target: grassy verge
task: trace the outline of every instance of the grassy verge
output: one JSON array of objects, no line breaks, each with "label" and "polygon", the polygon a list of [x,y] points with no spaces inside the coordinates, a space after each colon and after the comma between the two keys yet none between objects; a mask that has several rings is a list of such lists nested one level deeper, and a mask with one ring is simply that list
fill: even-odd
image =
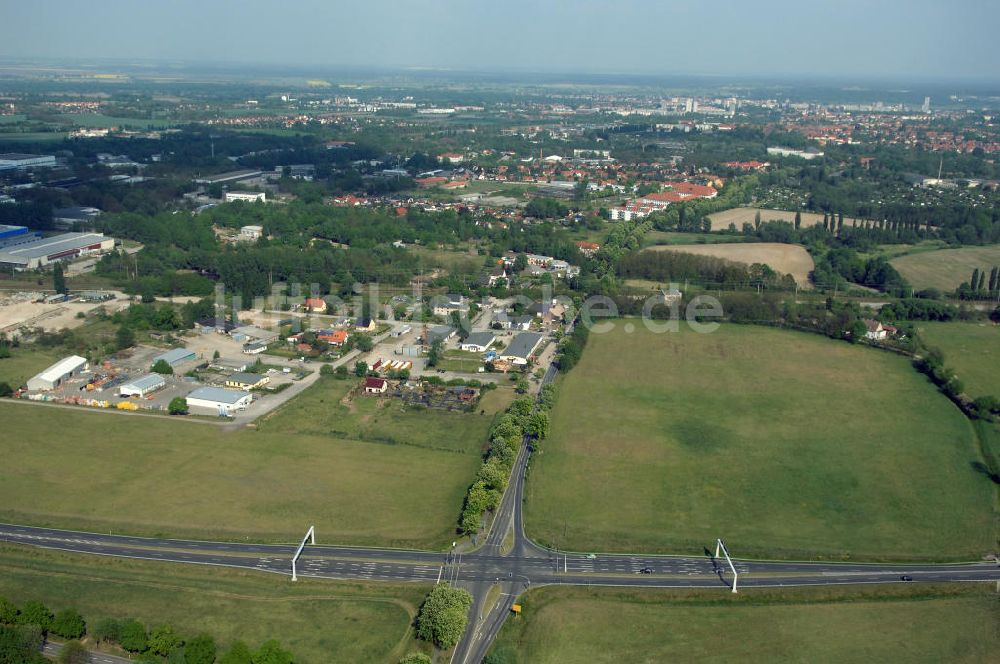
[{"label": "grassy verge", "polygon": [[641,591],[549,587],[531,591],[522,598],[523,617],[508,619],[492,651],[495,664],[694,661],[703,662],[862,662],[885,661],[928,662],[989,662],[1000,648],[1000,605],[989,584],[973,586],[943,586],[811,589],[773,591],[753,590],[734,596],[721,592]]},{"label": "grassy verge", "polygon": [[286,577],[227,569],[78,555],[0,544],[0,594],[19,605],[30,600],[40,600],[53,609],[76,607],[91,626],[104,617],[133,617],[151,626],[167,623],[183,634],[192,636],[206,631],[225,647],[237,638],[254,646],[268,639],[277,639],[302,662],[387,662],[400,657],[411,643],[410,624],[428,588],[417,584],[362,584],[304,579],[293,585]]}]

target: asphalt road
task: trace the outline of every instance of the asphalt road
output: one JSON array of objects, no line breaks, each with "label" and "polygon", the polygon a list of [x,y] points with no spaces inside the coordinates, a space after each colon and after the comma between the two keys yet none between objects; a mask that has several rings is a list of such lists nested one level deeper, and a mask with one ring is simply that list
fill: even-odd
[{"label": "asphalt road", "polygon": [[[470,591],[474,598],[467,629],[451,660],[458,664],[473,664],[482,660],[519,595],[533,585],[572,585],[673,588],[715,588],[725,591],[733,584],[728,566],[710,556],[683,556],[560,552],[537,545],[524,534],[522,509],[525,477],[532,449],[525,443],[520,452],[509,484],[482,546],[468,553],[338,546],[308,545],[298,563],[298,576],[348,580],[436,583],[445,580]],[[0,523],[0,541],[80,553],[181,563],[234,567],[289,575],[296,544],[264,544],[149,538],[73,531]],[[953,564],[910,563],[906,564],[734,560],[740,587],[777,587],[864,584],[903,582],[901,576],[912,577],[912,583],[1000,581],[1000,566],[995,562],[972,562]],[[491,606],[485,603],[489,590],[495,584],[500,590]],[[541,384],[552,381],[556,370],[550,366]]]}]

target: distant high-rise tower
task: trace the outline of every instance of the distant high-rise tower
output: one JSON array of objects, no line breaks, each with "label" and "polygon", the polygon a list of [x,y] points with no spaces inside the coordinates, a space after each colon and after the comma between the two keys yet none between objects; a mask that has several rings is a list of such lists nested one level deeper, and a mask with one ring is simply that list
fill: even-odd
[{"label": "distant high-rise tower", "polygon": [[685,98],[685,113],[690,113],[694,112],[694,100],[691,98]]},{"label": "distant high-rise tower", "polygon": [[930,96],[925,96],[921,109],[923,113],[930,113]]}]

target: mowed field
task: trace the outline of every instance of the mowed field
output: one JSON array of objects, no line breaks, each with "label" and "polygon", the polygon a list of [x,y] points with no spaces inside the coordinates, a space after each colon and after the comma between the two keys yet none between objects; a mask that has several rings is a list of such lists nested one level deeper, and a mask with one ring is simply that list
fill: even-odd
[{"label": "mowed field", "polygon": [[149,628],[167,623],[184,636],[210,633],[223,651],[237,639],[255,648],[268,639],[277,639],[294,654],[296,663],[363,662],[379,663],[397,660],[412,644],[410,624],[428,588],[420,584],[363,584],[308,579],[292,584],[287,577],[216,567],[163,563],[72,554],[3,544],[0,548],[0,595],[20,606],[29,601],[41,601],[56,612],[64,608],[77,608],[91,627],[104,617],[137,618]]},{"label": "mowed field", "polygon": [[800,245],[777,243],[719,243],[717,244],[651,247],[649,251],[674,251],[714,257],[747,264],[762,263],[767,265],[778,272],[792,275],[798,285],[805,288],[810,287],[809,274],[814,269],[814,261],[805,248]]},{"label": "mowed field", "polygon": [[972,465],[980,461],[969,421],[903,358],[809,334],[758,327],[726,325],[707,335],[684,328],[679,333],[654,334],[640,325],[629,335],[620,320],[611,334],[592,334],[581,362],[564,378],[552,417],[552,433],[532,467],[527,490],[526,523],[529,534],[543,543],[578,551],[700,552],[722,536],[735,556],[849,559],[977,559],[996,545],[995,486]]},{"label": "mowed field", "polygon": [[950,292],[959,287],[961,283],[970,281],[973,269],[987,270],[987,275],[991,268],[1000,264],[1000,244],[978,247],[966,247],[916,253],[893,258],[889,261],[915,289],[934,288]]},{"label": "mowed field", "polygon": [[952,367],[964,384],[966,393],[973,397],[990,394],[1000,398],[1000,326],[990,323],[945,322],[920,322],[917,328],[919,336],[927,345],[938,348],[944,353],[946,366]]},{"label": "mowed field", "polygon": [[995,661],[1000,647],[1000,604],[988,584],[974,586],[887,590],[877,593],[860,589],[810,590],[754,591],[735,597],[652,590],[639,593],[615,590],[549,587],[531,591],[522,598],[523,616],[506,621],[493,650],[495,660],[504,664],[565,664],[683,662],[826,662],[835,663],[888,662],[984,664]]},{"label": "mowed field", "polygon": [[[5,431],[0,447],[5,459],[4,479],[0,484],[0,518],[4,521],[96,530],[216,539],[295,541],[313,523],[322,542],[437,548],[451,541],[464,493],[478,466],[492,415],[394,410],[391,403],[379,408],[376,399],[361,398],[354,406],[339,403],[347,389],[357,381],[322,380],[260,424],[260,429],[229,432],[213,424],[103,413],[41,404],[0,402]],[[509,393],[499,389],[484,400],[483,407],[499,411]]]},{"label": "mowed field", "polygon": [[[746,207],[738,207],[708,215],[713,231],[727,230],[731,223],[735,225],[737,231],[741,231],[744,223],[753,224],[759,210],[762,222],[776,220],[794,223],[795,212],[781,210]],[[801,214],[801,228],[808,228],[815,225],[821,225],[824,217],[822,213],[803,212]],[[850,225],[852,218],[844,217],[845,225]]]}]

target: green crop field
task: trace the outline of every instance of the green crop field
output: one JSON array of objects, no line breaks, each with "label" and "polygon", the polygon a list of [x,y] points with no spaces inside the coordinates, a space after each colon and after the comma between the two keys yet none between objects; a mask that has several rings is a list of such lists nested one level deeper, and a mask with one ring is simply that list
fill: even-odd
[{"label": "green crop field", "polygon": [[723,593],[660,591],[633,592],[618,590],[550,587],[532,591],[522,598],[523,616],[507,620],[492,651],[494,664],[586,664],[622,662],[850,662],[962,662],[967,664],[993,662],[1000,647],[1000,604],[988,584],[974,587],[941,586],[873,591],[855,589],[763,591],[754,590],[733,598]]},{"label": "green crop field", "polygon": [[969,281],[974,269],[986,270],[987,274],[992,267],[1000,264],[1000,244],[980,247],[967,247],[915,253],[893,258],[890,262],[915,289],[934,288],[949,292],[959,287],[961,283]]},{"label": "green crop field", "polygon": [[736,556],[902,559],[976,559],[996,546],[995,486],[973,465],[981,461],[970,424],[953,405],[902,357],[813,335],[759,327],[727,325],[708,335],[689,331],[654,335],[635,320],[636,332],[626,333],[620,320],[612,333],[592,334],[581,363],[564,378],[552,417],[552,432],[532,468],[527,488],[526,518],[528,533],[543,543],[579,551],[699,552],[722,536]]},{"label": "green crop field", "polygon": [[938,348],[943,351],[946,365],[953,368],[964,384],[966,393],[973,397],[989,394],[1000,397],[1000,326],[989,323],[933,322],[923,322],[918,324],[918,334],[927,345]]},{"label": "green crop field", "polygon": [[324,664],[328,662],[394,662],[412,646],[411,623],[428,588],[419,584],[364,584],[307,579],[292,584],[287,577],[231,569],[90,556],[5,545],[0,546],[0,595],[19,605],[34,600],[45,602],[51,609],[76,608],[91,626],[104,617],[136,618],[150,627],[169,623],[183,636],[210,633],[223,650],[238,639],[254,648],[267,639],[277,639],[301,663]]},{"label": "green crop field", "polygon": [[487,414],[414,410],[406,412],[390,404],[379,408],[377,399],[361,397],[345,407],[340,402],[351,381],[322,380],[253,429],[229,432],[212,424],[111,414],[30,403],[0,403],[0,417],[7,423],[0,447],[5,459],[4,481],[0,483],[0,519],[13,522],[124,532],[212,538],[293,541],[312,523],[323,541],[375,545],[439,547],[451,540],[466,488],[476,472],[493,413],[502,409],[512,396],[508,387],[487,394],[480,406]]}]

